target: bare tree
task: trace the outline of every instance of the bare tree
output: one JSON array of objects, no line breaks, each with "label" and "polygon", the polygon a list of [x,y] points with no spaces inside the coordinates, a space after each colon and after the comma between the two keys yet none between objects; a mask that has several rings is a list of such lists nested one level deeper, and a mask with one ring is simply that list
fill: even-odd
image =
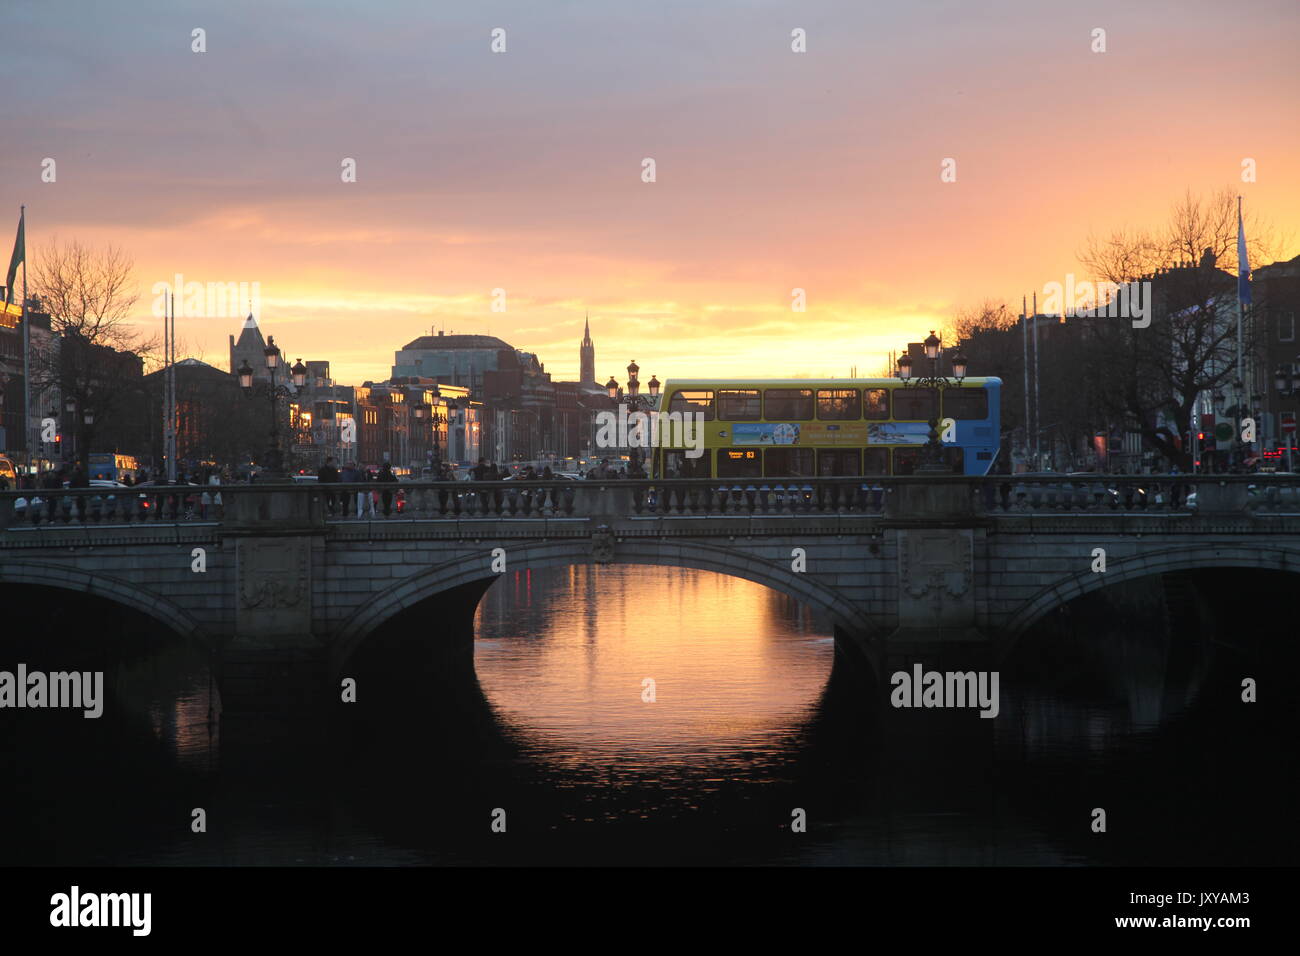
[{"label": "bare tree", "polygon": [[118,444],[131,444],[137,430],[144,434],[142,384],[143,356],[156,346],[132,327],[128,319],[137,300],[131,259],[118,247],[95,248],[74,240],[61,244],[56,237],[43,251],[33,268],[33,290],[50,319],[52,334],[47,345],[33,349],[33,377],[43,392],[57,391],[61,401],[74,403],[72,426],[78,436],[77,456],[84,467],[95,436],[118,436]]},{"label": "bare tree", "polygon": [[[1150,231],[1121,228],[1102,240],[1091,236],[1079,258],[1096,280],[1122,285],[1133,282],[1151,282],[1151,323],[1142,328],[1123,317],[1090,316],[1082,320],[1090,327],[1079,354],[1081,367],[1098,380],[1090,391],[1109,417],[1141,432],[1149,445],[1186,469],[1191,455],[1180,436],[1191,431],[1191,418],[1198,395],[1236,380],[1237,335],[1235,293],[1237,202],[1230,190],[1222,190],[1202,199],[1189,193],[1175,204],[1164,226]],[[1252,262],[1269,257],[1272,247],[1269,230],[1254,220],[1248,230]],[[1247,339],[1243,348],[1249,357],[1253,344]]]}]

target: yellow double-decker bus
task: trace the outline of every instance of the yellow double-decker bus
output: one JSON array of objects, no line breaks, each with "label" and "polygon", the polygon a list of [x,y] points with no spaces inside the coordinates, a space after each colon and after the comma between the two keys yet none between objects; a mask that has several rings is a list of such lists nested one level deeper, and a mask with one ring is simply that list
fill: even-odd
[{"label": "yellow double-decker bus", "polygon": [[[931,418],[952,419],[951,440],[944,443],[944,455],[954,474],[987,475],[999,450],[1000,378],[968,378],[942,389],[921,388],[894,378],[811,380],[673,380],[663,386],[653,464],[656,477],[793,478],[911,474],[919,462]],[[698,441],[693,431],[684,436],[675,421],[688,417],[703,433]]]}]

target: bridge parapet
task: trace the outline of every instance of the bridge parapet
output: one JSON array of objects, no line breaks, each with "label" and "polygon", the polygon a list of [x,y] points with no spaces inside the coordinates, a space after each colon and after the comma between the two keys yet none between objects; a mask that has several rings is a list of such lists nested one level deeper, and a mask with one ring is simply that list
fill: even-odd
[{"label": "bridge parapet", "polygon": [[232,532],[320,528],[335,523],[416,520],[600,518],[860,515],[896,520],[959,523],[1010,514],[1111,514],[1300,515],[1300,481],[1294,476],[1194,476],[1166,475],[1123,477],[1101,476],[894,477],[547,481],[251,484],[108,489],[103,488],[0,492],[0,529],[78,525],[217,524]]}]

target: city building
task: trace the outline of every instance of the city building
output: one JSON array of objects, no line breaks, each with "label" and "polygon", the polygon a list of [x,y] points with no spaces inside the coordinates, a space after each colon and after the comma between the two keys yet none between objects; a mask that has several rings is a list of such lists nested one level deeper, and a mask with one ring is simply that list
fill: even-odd
[{"label": "city building", "polygon": [[[1252,275],[1252,314],[1256,348],[1256,381],[1260,384],[1255,392],[1262,413],[1260,422],[1264,453],[1275,467],[1287,467],[1286,457],[1277,450],[1297,446],[1295,425],[1300,408],[1300,342],[1297,338],[1296,318],[1300,311],[1300,255],[1292,259],[1257,268]],[[1300,463],[1300,456],[1293,454],[1290,467]]]},{"label": "city building", "polygon": [[[176,441],[178,470],[187,471],[210,466],[234,470],[252,460],[261,458],[271,440],[268,402],[254,401],[242,394],[236,376],[194,358],[186,358],[175,363]],[[162,369],[143,377],[143,382],[147,403],[148,442],[135,452],[142,465],[163,473],[166,467],[165,417],[166,369]]]},{"label": "city building", "polygon": [[[45,382],[38,369],[32,368],[31,408],[28,428],[24,429],[23,412],[24,395],[23,312],[20,305],[5,303],[4,286],[0,286],[0,453],[17,461],[26,459],[28,434],[33,438],[33,463],[39,465],[42,460],[59,458],[60,449],[56,447],[47,448],[39,443],[41,418],[60,404],[58,390],[54,384]],[[32,352],[47,352],[52,338],[50,315],[41,310],[39,299],[29,296],[27,318],[30,323]]]},{"label": "city building", "polygon": [[503,355],[515,355],[515,350],[505,342],[493,336],[472,334],[448,335],[440,330],[413,340],[396,353],[390,378],[428,378],[437,383],[467,387],[476,395],[483,389],[485,373],[498,370]]}]

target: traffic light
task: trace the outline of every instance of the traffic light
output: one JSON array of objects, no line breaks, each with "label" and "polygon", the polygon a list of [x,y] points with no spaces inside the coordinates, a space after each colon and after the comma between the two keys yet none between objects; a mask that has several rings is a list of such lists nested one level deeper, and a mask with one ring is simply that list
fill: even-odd
[{"label": "traffic light", "polygon": [[1204,441],[1205,437],[1205,432],[1198,432],[1197,437],[1199,441]]}]

